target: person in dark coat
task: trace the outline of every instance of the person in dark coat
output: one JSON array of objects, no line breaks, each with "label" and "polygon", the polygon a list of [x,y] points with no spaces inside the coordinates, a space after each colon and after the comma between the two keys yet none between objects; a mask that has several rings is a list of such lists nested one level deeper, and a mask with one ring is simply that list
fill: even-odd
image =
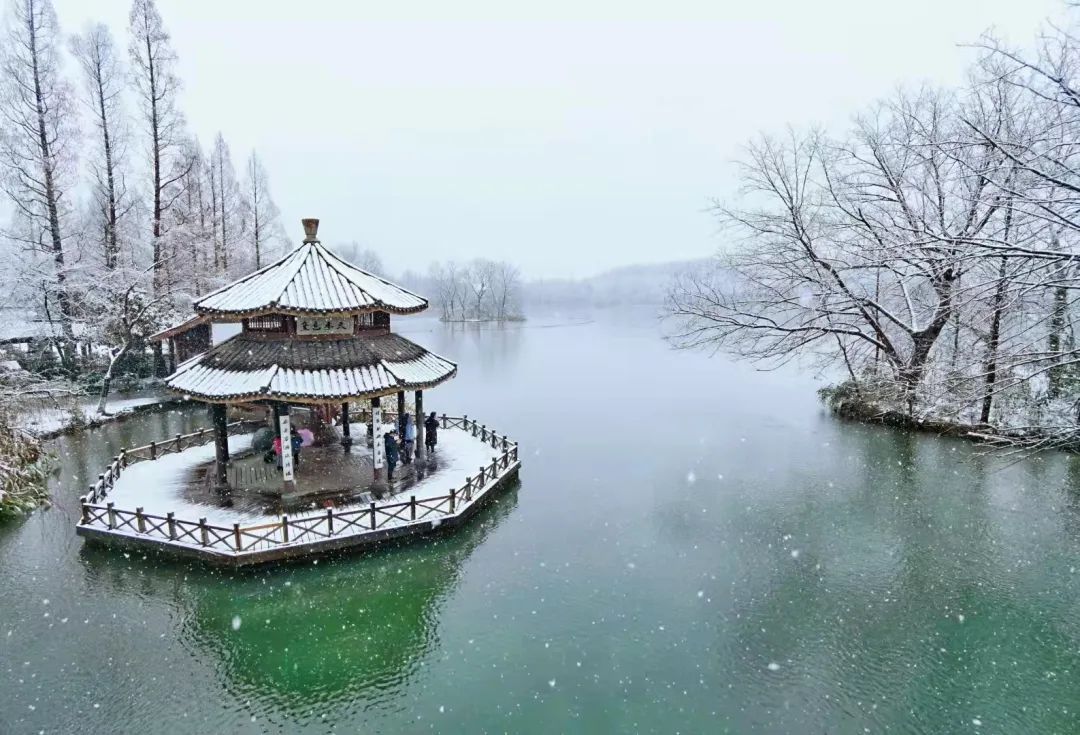
[{"label": "person in dark coat", "polygon": [[387,482],[392,484],[394,471],[399,459],[399,447],[394,432],[389,432],[384,435],[384,443],[387,468]]},{"label": "person in dark coat", "polygon": [[437,443],[437,438],[439,423],[435,412],[431,412],[424,422],[425,432],[425,445],[428,453],[433,452]]},{"label": "person in dark coat", "polygon": [[303,446],[303,437],[294,429],[290,429],[290,443],[293,456],[294,467],[298,467],[301,447]]}]

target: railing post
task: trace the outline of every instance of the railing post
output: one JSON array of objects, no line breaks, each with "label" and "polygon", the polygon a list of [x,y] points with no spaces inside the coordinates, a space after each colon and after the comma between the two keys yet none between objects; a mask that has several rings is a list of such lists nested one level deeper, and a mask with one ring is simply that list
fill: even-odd
[{"label": "railing post", "polygon": [[120,453],[121,467],[122,469],[126,469],[128,465],[127,454],[127,448],[122,448]]},{"label": "railing post", "polygon": [[472,477],[466,477],[465,490],[465,496],[466,502],[471,501],[472,495]]},{"label": "railing post", "polygon": [[179,433],[175,434],[176,452],[179,453],[182,449],[182,435]]},{"label": "railing post", "polygon": [[140,506],[136,508],[136,512],[137,528],[139,533],[145,533],[145,519],[143,514],[144,508]]},{"label": "railing post", "polygon": [[482,489],[486,482],[486,471],[484,466],[481,466],[479,469],[477,484],[478,489]]},{"label": "railing post", "polygon": [[176,524],[175,519],[174,512],[167,512],[167,521],[168,533],[170,540],[176,540],[177,536],[176,529]]},{"label": "railing post", "polygon": [[288,519],[287,515],[283,515],[281,519],[282,527],[282,534],[284,543],[289,543],[289,530]]},{"label": "railing post", "polygon": [[98,479],[99,485],[102,487],[103,495],[106,494],[107,483],[105,481],[105,474],[99,474]]},{"label": "railing post", "polygon": [[410,496],[410,520],[416,520],[416,508],[417,508],[415,496]]},{"label": "railing post", "polygon": [[209,545],[209,534],[207,526],[207,519],[204,517],[199,519],[199,524],[201,541],[201,545],[205,547]]},{"label": "railing post", "polygon": [[456,489],[452,488],[449,493],[449,514],[455,514],[456,498]]},{"label": "railing post", "polygon": [[156,460],[157,456],[157,452],[156,443],[152,441],[149,446],[150,452],[150,460]]},{"label": "railing post", "polygon": [[333,508],[327,508],[327,513],[328,535],[332,536],[334,533],[334,525]]},{"label": "railing post", "polygon": [[486,428],[486,424],[482,424],[480,431],[480,437],[482,442],[486,442],[488,438]]},{"label": "railing post", "polygon": [[96,485],[92,484],[88,486],[89,490],[88,496],[90,497],[91,502],[96,503],[98,499],[96,491]]},{"label": "railing post", "polygon": [[518,448],[516,444],[512,449],[512,457],[514,461],[518,461]]},{"label": "railing post", "polygon": [[115,513],[114,506],[113,502],[107,502],[108,522],[108,528],[112,531],[115,527]]},{"label": "railing post", "polygon": [[81,522],[84,526],[89,524],[89,507],[84,499],[81,503]]},{"label": "railing post", "polygon": [[243,551],[242,544],[242,537],[239,523],[234,523],[233,526],[234,536],[236,551],[239,552]]},{"label": "railing post", "polygon": [[375,531],[376,528],[376,505],[373,501],[370,504],[370,528]]},{"label": "railing post", "polygon": [[506,436],[507,435],[503,435],[501,442],[501,448],[502,448],[504,452],[508,449],[508,440]]},{"label": "railing post", "polygon": [[448,426],[448,418],[446,414],[444,413],[441,418],[441,427],[445,430]]}]

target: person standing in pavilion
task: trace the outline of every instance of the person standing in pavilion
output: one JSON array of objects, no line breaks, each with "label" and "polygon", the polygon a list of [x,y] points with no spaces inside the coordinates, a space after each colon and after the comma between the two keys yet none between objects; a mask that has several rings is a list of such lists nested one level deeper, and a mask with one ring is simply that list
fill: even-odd
[{"label": "person standing in pavilion", "polygon": [[387,466],[387,484],[393,483],[393,474],[399,459],[399,446],[393,431],[389,431],[384,436],[385,457]]},{"label": "person standing in pavilion", "polygon": [[429,454],[433,452],[437,443],[437,438],[439,423],[434,411],[424,420],[425,436],[425,446]]}]

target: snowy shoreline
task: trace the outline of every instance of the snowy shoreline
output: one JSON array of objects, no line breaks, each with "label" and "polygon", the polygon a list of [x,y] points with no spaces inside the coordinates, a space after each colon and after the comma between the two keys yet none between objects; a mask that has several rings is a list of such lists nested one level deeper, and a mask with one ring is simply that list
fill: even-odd
[{"label": "snowy shoreline", "polygon": [[138,414],[162,410],[185,404],[184,399],[165,395],[135,397],[113,401],[107,405],[108,413],[102,414],[96,413],[97,399],[82,402],[76,407],[86,419],[78,421],[73,414],[73,407],[53,408],[45,409],[33,414],[21,414],[15,422],[17,427],[38,439],[44,441],[85,429],[95,428],[112,422],[121,421]]}]

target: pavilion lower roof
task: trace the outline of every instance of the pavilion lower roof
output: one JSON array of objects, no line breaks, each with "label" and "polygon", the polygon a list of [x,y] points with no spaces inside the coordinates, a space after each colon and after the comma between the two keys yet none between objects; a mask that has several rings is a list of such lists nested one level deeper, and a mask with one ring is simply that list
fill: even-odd
[{"label": "pavilion lower roof", "polygon": [[416,390],[432,387],[454,377],[457,365],[396,334],[313,340],[267,339],[242,333],[185,362],[165,382],[171,390],[194,398],[209,401],[289,400],[314,402],[378,396],[403,390]]}]

